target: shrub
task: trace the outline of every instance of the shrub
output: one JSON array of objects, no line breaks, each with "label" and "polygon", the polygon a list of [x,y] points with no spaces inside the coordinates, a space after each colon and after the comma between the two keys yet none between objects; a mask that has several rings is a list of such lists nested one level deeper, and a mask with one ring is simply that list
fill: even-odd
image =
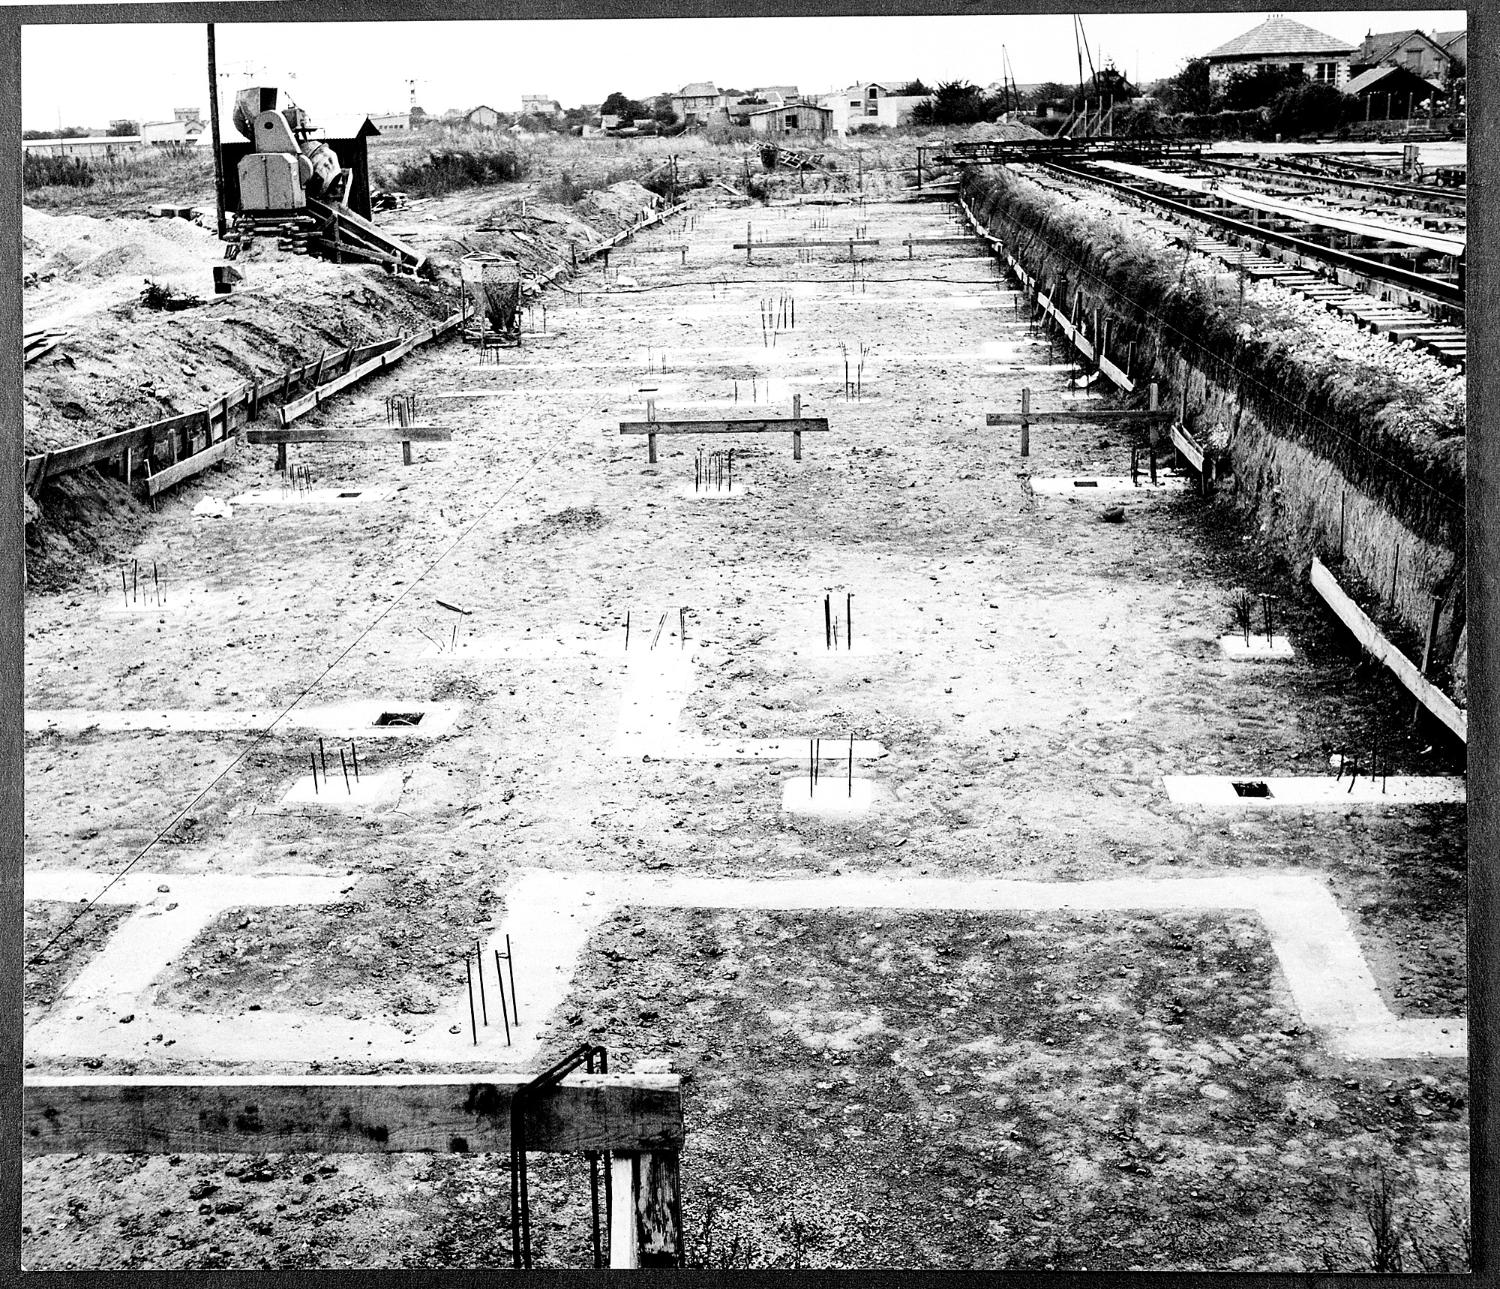
[{"label": "shrub", "polygon": [[469,187],[479,187],[520,180],[526,176],[530,168],[526,159],[512,149],[443,148],[434,150],[425,158],[401,164],[395,171],[388,186],[417,196],[435,196]]},{"label": "shrub", "polygon": [[1288,138],[1307,133],[1329,133],[1338,127],[1344,114],[1346,96],[1331,85],[1316,83],[1306,83],[1279,91],[1266,109],[1267,130]]},{"label": "shrub", "polygon": [[27,190],[48,186],[89,187],[95,183],[95,174],[84,158],[60,156],[40,155],[26,152],[23,162],[23,188]]}]

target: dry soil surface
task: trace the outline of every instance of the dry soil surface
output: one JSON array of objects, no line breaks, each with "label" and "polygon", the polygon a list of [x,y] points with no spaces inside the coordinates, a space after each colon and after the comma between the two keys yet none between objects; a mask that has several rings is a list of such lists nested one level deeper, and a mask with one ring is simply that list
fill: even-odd
[{"label": "dry soil surface", "polygon": [[[1358,654],[1229,511],[1179,489],[1063,499],[1034,494],[1028,479],[1129,474],[1130,438],[1098,424],[1036,427],[1027,460],[986,410],[1115,404],[1082,398],[977,247],[899,247],[902,236],[955,233],[948,211],[924,204],[722,210],[703,200],[688,225],[666,225],[549,296],[545,330],[493,363],[456,343],[425,351],[317,414],[324,424],[384,421],[383,396],[408,391],[453,442],[386,451],[294,448],[319,494],[285,490],[267,447],[172,493],[130,543],[62,590],[33,589],[27,603],[27,840],[29,873],[103,885],[129,865],[160,882],[296,871],[338,880],[331,904],[234,907],[214,915],[149,983],[111,994],[108,944],[126,923],[107,900],[65,932],[77,900],[28,903],[28,947],[48,946],[27,978],[28,1065],[49,1072],[267,1071],[330,1070],[492,1069],[520,1059],[493,1030],[449,1036],[474,939],[509,930],[519,965],[541,949],[506,918],[508,890],[523,872],[777,878],[866,874],[1071,881],[1281,872],[1324,882],[1352,927],[1385,1002],[1398,1017],[1462,1017],[1463,816],[1456,806],[1217,811],[1170,802],[1163,774],[1330,775],[1330,755],[1379,744],[1392,773],[1454,773],[1456,754],[1428,731],[1408,735],[1409,699]],[[528,1069],[590,1037],[609,1047],[613,1069],[665,1056],[685,1075],[684,1214],[695,1265],[1356,1269],[1370,1264],[1364,1201],[1382,1174],[1452,1268],[1467,1181],[1464,1064],[1450,1057],[1344,1059],[1298,1013],[1260,920],[1246,912],[684,909],[622,907],[588,938],[551,1014],[534,1017]],[[23,1249],[28,1267],[508,1266],[504,1164],[489,1157],[72,1157],[26,1164]],[[353,731],[364,774],[394,776],[387,796],[350,807],[337,766],[313,803],[283,806],[319,745],[350,747],[348,724],[270,723],[277,714],[358,701],[398,711],[453,704],[454,722],[434,738]],[[536,1164],[537,1262],[580,1267],[586,1259],[585,1171],[563,1159]],[[788,435],[661,437],[656,466],[626,419],[789,415],[793,396],[828,424],[794,461]],[[1275,592],[1296,661],[1246,666],[1220,656],[1237,591]],[[822,738],[824,789],[846,775],[849,736],[867,811],[795,813],[810,738]],[[750,219],[757,238],[881,237],[851,266],[848,249],[734,251]],[[734,449],[734,493],[694,494],[697,454]],[[112,713],[218,713],[184,729],[111,730]],[[120,569],[166,578],[167,606],[123,603]],[[269,1047],[253,1040],[264,1011],[306,1025]],[[826,648],[825,594],[846,637],[851,594],[856,650]],[[43,731],[45,710],[86,712],[75,731]],[[232,500],[229,518],[196,513],[208,496]]]}]

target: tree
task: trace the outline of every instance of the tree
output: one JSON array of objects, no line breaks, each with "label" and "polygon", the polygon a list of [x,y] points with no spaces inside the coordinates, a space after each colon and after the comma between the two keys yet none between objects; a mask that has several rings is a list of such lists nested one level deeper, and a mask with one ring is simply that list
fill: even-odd
[{"label": "tree", "polygon": [[1177,114],[1201,114],[1209,111],[1212,97],[1208,72],[1210,67],[1205,59],[1191,59],[1173,76],[1169,78],[1158,88],[1157,97],[1166,111]]},{"label": "tree", "polygon": [[649,111],[651,118],[660,125],[667,126],[675,124],[679,119],[674,109],[669,95],[660,95],[649,102]]},{"label": "tree", "polygon": [[414,105],[410,108],[409,117],[410,125],[414,128],[418,127],[424,124],[429,120],[428,115],[422,107]]},{"label": "tree", "polygon": [[108,136],[115,137],[131,136],[139,134],[139,122],[123,119],[118,119],[110,122],[109,128],[106,132]]},{"label": "tree", "polygon": [[650,114],[644,105],[638,101],[628,98],[619,90],[610,94],[600,106],[600,115],[614,115],[619,117],[623,123],[650,116]]},{"label": "tree", "polygon": [[929,95],[933,93],[932,89],[926,85],[918,78],[905,84],[898,93],[903,96],[918,96]]},{"label": "tree", "polygon": [[1076,95],[1076,87],[1072,87],[1056,82],[1046,82],[1036,87],[1025,100],[1033,105],[1040,112],[1041,107],[1050,102],[1070,100]]},{"label": "tree", "polygon": [[995,105],[980,88],[965,81],[941,82],[930,100],[917,105],[912,114],[912,121],[922,125],[965,125],[985,120]]}]

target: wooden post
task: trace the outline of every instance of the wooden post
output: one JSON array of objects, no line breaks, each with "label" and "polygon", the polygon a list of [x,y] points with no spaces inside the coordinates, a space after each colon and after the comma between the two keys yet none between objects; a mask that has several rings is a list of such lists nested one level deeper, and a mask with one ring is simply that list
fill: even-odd
[{"label": "wooden post", "polygon": [[[802,439],[800,430],[793,429],[793,438],[794,460],[798,461],[802,460]],[[793,394],[793,419],[801,420],[801,394]]]},{"label": "wooden post", "polygon": [[1023,388],[1021,395],[1021,430],[1020,453],[1022,457],[1029,456],[1029,422],[1027,418],[1029,413],[1029,388]]},{"label": "wooden post", "polygon": [[635,1200],[637,1264],[644,1268],[677,1268],[683,1265],[683,1236],[681,1215],[678,1152],[674,1150],[659,1151],[635,1156],[636,1196]]},{"label": "wooden post", "polygon": [[411,440],[402,440],[402,451],[403,465],[410,466],[413,462]]},{"label": "wooden post", "polygon": [[[1428,626],[1425,638],[1420,668],[1422,679],[1428,679],[1432,656],[1435,648],[1442,607],[1442,598],[1433,595]],[[1420,697],[1414,701],[1411,724],[1414,729],[1418,726],[1423,707]]]},{"label": "wooden post", "polygon": [[209,85],[210,124],[214,164],[217,220],[217,236],[222,240],[225,236],[227,225],[226,219],[219,111],[219,89],[217,83],[215,30],[213,22],[207,25],[207,65]]},{"label": "wooden post", "polygon": [[285,473],[288,465],[287,456],[288,445],[284,443],[277,444],[276,465],[277,472]]},{"label": "wooden post", "polygon": [[[752,224],[747,220],[746,246],[747,258],[747,263],[750,263],[752,259]],[[746,171],[747,193],[749,184],[748,165],[748,155],[746,161]]]}]

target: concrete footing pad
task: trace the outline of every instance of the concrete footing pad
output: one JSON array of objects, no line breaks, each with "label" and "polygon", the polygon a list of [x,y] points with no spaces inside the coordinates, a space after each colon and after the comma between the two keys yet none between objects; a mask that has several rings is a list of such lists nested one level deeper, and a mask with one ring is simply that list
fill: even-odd
[{"label": "concrete footing pad", "polygon": [[332,705],[297,707],[279,716],[275,710],[228,710],[138,709],[119,711],[88,709],[27,710],[24,717],[26,733],[55,733],[162,731],[186,733],[260,731],[276,720],[276,731],[288,734],[305,732],[343,738],[435,738],[448,732],[461,710],[458,703],[402,700],[398,698],[357,701]]},{"label": "concrete footing pad", "polygon": [[1164,776],[1164,785],[1171,801],[1180,804],[1244,810],[1288,808],[1335,808],[1461,803],[1466,800],[1465,780],[1457,776],[1356,776],[1340,775],[1257,778],[1253,776]]},{"label": "concrete footing pad", "polygon": [[1247,643],[1243,634],[1233,634],[1219,637],[1219,647],[1225,658],[1232,661],[1286,661],[1295,659],[1298,655],[1290,640],[1284,636],[1274,636],[1269,640],[1263,635],[1251,635]]}]

